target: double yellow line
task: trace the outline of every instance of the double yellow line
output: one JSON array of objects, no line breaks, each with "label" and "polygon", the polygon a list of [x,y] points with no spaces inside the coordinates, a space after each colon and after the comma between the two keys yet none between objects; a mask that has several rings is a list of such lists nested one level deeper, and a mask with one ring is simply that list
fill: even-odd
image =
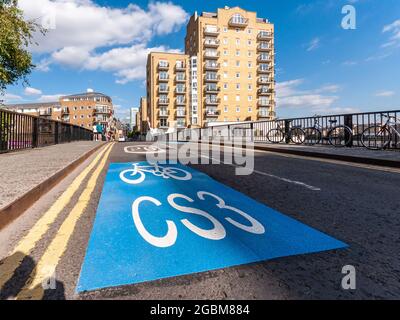
[{"label": "double yellow line", "polygon": [[46,233],[53,224],[58,216],[70,201],[92,169],[96,167],[86,186],[72,210],[62,224],[57,233],[36,265],[22,289],[17,296],[17,299],[41,299],[44,293],[43,284],[50,275],[49,271],[54,270],[65,251],[74,230],[77,222],[86,209],[99,177],[107,162],[108,157],[114,144],[110,144],[105,147],[85,169],[74,179],[72,183],[40,219],[36,223],[30,230],[26,236],[22,238],[14,249],[3,262],[0,266],[0,293],[5,285],[13,276],[16,270],[21,264],[26,256],[27,258],[35,247],[38,242]]}]

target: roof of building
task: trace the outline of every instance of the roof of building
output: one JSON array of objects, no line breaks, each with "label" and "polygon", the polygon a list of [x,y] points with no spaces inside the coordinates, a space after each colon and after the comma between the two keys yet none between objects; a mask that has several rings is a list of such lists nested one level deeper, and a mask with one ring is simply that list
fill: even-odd
[{"label": "roof of building", "polygon": [[112,99],[108,96],[102,93],[98,92],[87,92],[85,93],[73,94],[71,95],[61,96],[60,99],[71,98],[76,98],[89,97],[100,96],[105,97],[111,100]]},{"label": "roof of building", "polygon": [[57,101],[53,102],[29,103],[11,104],[7,104],[6,103],[5,108],[16,108],[14,109],[23,108],[32,108],[32,109],[36,108],[45,107],[60,106],[60,103]]}]

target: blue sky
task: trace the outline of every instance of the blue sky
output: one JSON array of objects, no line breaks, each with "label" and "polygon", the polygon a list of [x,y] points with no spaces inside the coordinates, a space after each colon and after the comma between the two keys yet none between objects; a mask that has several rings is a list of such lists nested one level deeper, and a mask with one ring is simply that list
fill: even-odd
[{"label": "blue sky", "polygon": [[[120,0],[116,1],[98,0],[20,0],[20,5],[25,11],[26,16],[43,22],[52,28],[46,37],[36,36],[39,46],[33,48],[34,62],[39,66],[29,77],[29,89],[19,85],[8,88],[4,99],[10,103],[16,103],[54,100],[59,95],[83,92],[88,88],[110,95],[117,107],[117,114],[122,118],[128,115],[128,108],[138,105],[140,97],[145,95],[144,79],[145,75],[145,59],[150,50],[162,50],[183,51],[186,21],[195,10],[212,12],[223,6],[239,6],[248,10],[257,12],[259,17],[267,18],[275,24],[276,74],[278,102],[277,111],[279,117],[289,117],[348,112],[400,109],[400,0],[323,0],[307,1],[303,0],[225,1],[216,0],[198,1],[134,1]],[[342,7],[348,3],[356,8],[356,30],[346,30],[341,27]]]}]

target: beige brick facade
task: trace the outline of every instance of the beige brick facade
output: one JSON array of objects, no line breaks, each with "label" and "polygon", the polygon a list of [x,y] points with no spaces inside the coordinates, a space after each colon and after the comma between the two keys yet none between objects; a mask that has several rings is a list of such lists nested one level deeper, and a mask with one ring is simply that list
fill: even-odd
[{"label": "beige brick facade", "polygon": [[[178,127],[184,126],[188,127],[205,126],[212,122],[228,122],[266,120],[275,118],[274,44],[274,26],[265,19],[258,18],[255,12],[246,11],[238,7],[230,8],[225,7],[214,13],[195,14],[189,19],[185,41],[185,54],[153,53],[149,54],[147,65],[147,111],[152,126],[161,128],[175,125],[174,121],[180,120]],[[185,61],[186,69],[178,72],[186,72],[187,80],[183,82],[186,88],[185,97],[185,117],[181,111],[177,117],[176,92],[176,75],[177,71],[174,66],[177,61]],[[160,92],[160,87],[168,89],[166,93]],[[161,67],[164,60],[169,67]]]}]

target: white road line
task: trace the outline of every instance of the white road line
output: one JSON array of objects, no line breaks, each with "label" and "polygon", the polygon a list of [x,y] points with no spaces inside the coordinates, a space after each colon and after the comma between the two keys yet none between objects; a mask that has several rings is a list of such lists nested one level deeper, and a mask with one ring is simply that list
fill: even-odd
[{"label": "white road line", "polygon": [[[272,178],[288,183],[297,185],[313,191],[321,191],[321,189],[317,187],[313,186],[307,184],[302,182],[281,177],[271,174],[257,170],[253,170],[253,172],[258,174]],[[200,156],[211,160],[217,161],[221,163],[219,159],[216,159],[208,156],[202,155]],[[238,167],[240,166],[232,164],[228,164],[222,163],[233,167]]]}]

